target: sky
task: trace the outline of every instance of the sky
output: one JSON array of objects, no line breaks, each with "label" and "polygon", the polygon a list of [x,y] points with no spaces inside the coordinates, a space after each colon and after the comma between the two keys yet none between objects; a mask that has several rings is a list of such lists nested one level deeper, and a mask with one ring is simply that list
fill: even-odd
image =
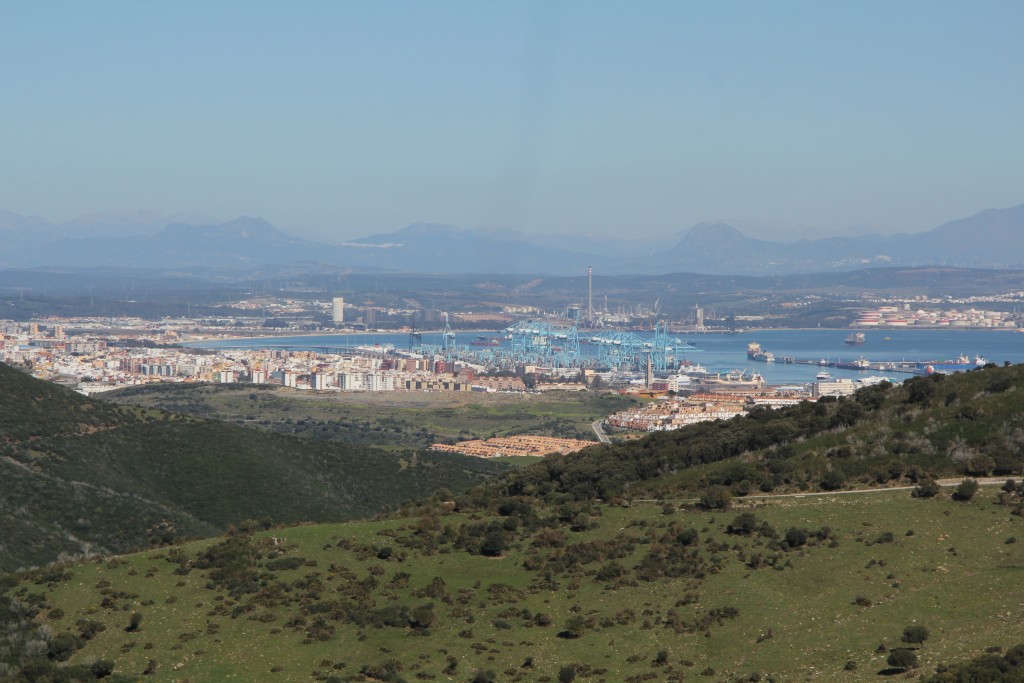
[{"label": "sky", "polygon": [[297,2],[157,0],[0,1],[0,209],[61,222],[86,213],[137,210],[199,213],[226,219],[248,214],[308,235],[342,240],[393,230],[418,221],[513,228],[524,232],[635,236],[677,233],[705,220],[736,219],[751,222],[750,232],[796,225],[821,236],[865,225],[888,231],[920,231],[982,210],[1024,204],[1024,3],[1017,0],[642,1],[350,0]]}]

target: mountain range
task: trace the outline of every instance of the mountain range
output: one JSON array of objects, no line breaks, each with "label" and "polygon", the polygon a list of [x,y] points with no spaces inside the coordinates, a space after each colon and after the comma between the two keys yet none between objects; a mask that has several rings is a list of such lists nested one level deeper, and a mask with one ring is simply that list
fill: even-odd
[{"label": "mountain range", "polygon": [[155,268],[206,267],[232,271],[264,265],[305,262],[345,268],[355,272],[581,274],[589,266],[604,274],[693,272],[711,274],[783,274],[854,270],[871,267],[940,265],[982,268],[1007,268],[1024,266],[1024,204],[1010,208],[985,210],[973,216],[954,220],[925,232],[909,234],[836,236],[792,241],[759,239],[746,235],[738,222],[704,222],[676,235],[650,239],[597,238],[584,235],[535,235],[502,228],[466,228],[436,223],[416,223],[399,230],[341,242],[326,242],[289,235],[260,218],[244,216],[224,223],[199,216],[164,216],[145,212],[84,217],[56,226],[40,218],[0,211],[0,267],[52,267],[57,266]]}]

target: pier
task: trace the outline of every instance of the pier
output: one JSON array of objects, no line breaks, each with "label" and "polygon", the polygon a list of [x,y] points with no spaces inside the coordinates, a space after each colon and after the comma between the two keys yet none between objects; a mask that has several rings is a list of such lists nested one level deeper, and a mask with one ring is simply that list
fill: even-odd
[{"label": "pier", "polygon": [[863,358],[853,360],[833,359],[802,359],[791,357],[777,357],[775,362],[790,364],[808,365],[826,368],[832,368],[870,372],[888,372],[910,374],[921,374],[921,367],[927,365],[942,365],[950,362],[941,360],[909,360],[904,359],[896,360],[870,361]]}]

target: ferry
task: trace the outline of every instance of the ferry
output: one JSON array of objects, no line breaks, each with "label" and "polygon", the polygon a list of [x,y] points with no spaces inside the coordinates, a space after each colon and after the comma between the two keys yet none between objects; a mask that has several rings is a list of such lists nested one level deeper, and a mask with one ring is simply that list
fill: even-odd
[{"label": "ferry", "polygon": [[830,371],[824,370],[819,372],[818,372],[816,376],[816,380],[821,381],[827,381],[831,380],[831,376]]}]

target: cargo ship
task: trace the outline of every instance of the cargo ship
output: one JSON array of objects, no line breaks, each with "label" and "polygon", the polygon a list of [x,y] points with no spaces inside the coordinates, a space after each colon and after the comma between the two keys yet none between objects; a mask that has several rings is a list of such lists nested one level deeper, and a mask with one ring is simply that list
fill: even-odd
[{"label": "cargo ship", "polygon": [[845,340],[845,344],[850,345],[863,345],[866,341],[866,335],[862,332],[853,332],[847,336]]},{"label": "cargo ship", "polygon": [[774,355],[770,352],[762,349],[759,343],[755,342],[750,342],[747,347],[747,355],[748,359],[756,361],[771,363],[775,361]]},{"label": "cargo ship", "polygon": [[470,342],[470,346],[478,346],[495,347],[500,346],[501,342],[496,338],[492,337],[478,336],[474,341]]},{"label": "cargo ship", "polygon": [[759,389],[765,386],[764,378],[759,373],[748,373],[744,371],[735,370],[729,372],[706,376],[699,379],[698,383],[701,389],[714,391],[720,389]]}]

